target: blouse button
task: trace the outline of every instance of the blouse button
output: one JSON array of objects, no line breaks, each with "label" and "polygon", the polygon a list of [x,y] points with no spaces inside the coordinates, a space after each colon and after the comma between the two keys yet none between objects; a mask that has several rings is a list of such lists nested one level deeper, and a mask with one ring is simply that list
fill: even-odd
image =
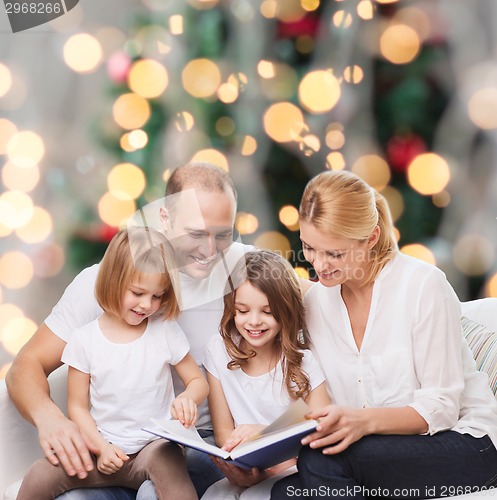
[{"label": "blouse button", "polygon": [[358,383],[361,383],[361,379],[358,379]]},{"label": "blouse button", "polygon": [[364,403],[362,406],[362,408],[366,408],[366,404]]}]

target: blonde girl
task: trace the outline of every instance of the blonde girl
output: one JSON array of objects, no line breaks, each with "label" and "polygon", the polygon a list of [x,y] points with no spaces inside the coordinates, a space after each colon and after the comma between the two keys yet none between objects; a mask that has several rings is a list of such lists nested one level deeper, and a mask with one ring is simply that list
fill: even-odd
[{"label": "blonde girl", "polygon": [[[308,347],[304,321],[304,312],[299,281],[290,264],[279,255],[268,251],[254,251],[248,253],[237,266],[231,277],[233,290],[225,296],[225,307],[220,328],[221,335],[211,341],[206,350],[204,363],[207,369],[210,388],[209,403],[217,444],[228,451],[254,434],[277,418],[294,399],[303,398],[313,409],[329,402],[323,375]],[[284,470],[294,463],[285,463],[264,471],[256,470],[246,471],[217,460],[217,465],[231,481],[243,487],[257,483]]]},{"label": "blonde girl", "polygon": [[[195,490],[189,478],[180,447],[158,439],[141,429],[153,417],[168,415],[179,420],[187,427],[195,423],[198,405],[207,396],[208,386],[195,362],[189,353],[189,345],[183,333],[174,320],[179,310],[173,286],[173,278],[168,271],[168,243],[161,234],[149,229],[138,229],[122,230],[112,240],[100,265],[95,290],[96,298],[104,312],[98,318],[73,333],[63,353],[62,361],[69,365],[68,380],[68,415],[79,426],[93,454],[93,468],[80,476],[69,476],[60,465],[54,466],[45,459],[36,462],[25,477],[18,496],[18,500],[47,500],[75,488],[121,486],[137,489],[146,478],[153,481],[159,498],[196,498]],[[172,364],[185,384],[186,390],[175,398],[171,378],[170,365]],[[54,454],[62,454],[63,445],[53,447]]]}]

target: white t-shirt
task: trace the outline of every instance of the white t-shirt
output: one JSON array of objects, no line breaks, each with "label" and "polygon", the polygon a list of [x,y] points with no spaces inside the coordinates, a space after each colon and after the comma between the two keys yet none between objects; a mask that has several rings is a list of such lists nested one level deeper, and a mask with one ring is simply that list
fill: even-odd
[{"label": "white t-shirt", "polygon": [[[201,369],[205,373],[203,366],[203,359],[205,347],[208,340],[219,332],[219,326],[224,307],[223,298],[225,292],[226,282],[220,279],[223,274],[226,278],[225,264],[228,263],[229,269],[244,253],[254,250],[254,247],[235,242],[229,248],[223,261],[218,262],[210,276],[202,280],[196,280],[180,272],[180,285],[186,306],[189,301],[196,304],[180,312],[176,322],[181,326],[189,342],[192,355]],[[51,313],[45,320],[45,324],[59,337],[65,342],[69,340],[74,330],[92,321],[103,313],[94,295],[94,289],[100,265],[96,264],[81,271],[68,286],[58,303],[54,307]],[[213,429],[206,400],[198,409],[197,427],[201,429]],[[173,382],[176,395],[184,391],[184,385],[173,369]]]},{"label": "white t-shirt", "polygon": [[[241,424],[261,424],[268,425],[283,413],[293,400],[289,394],[284,380],[282,368],[279,362],[271,372],[258,376],[250,376],[241,369],[229,370],[226,366],[231,360],[227,352],[221,335],[211,338],[206,349],[204,365],[207,371],[220,381],[236,427]],[[323,373],[310,350],[305,350],[302,362],[302,370],[309,376],[311,391],[325,381]]]},{"label": "white t-shirt", "polygon": [[102,332],[97,318],[81,328],[74,331],[63,352],[62,357],[63,362],[85,373],[90,374],[90,411],[99,431],[106,440],[120,447],[127,453],[136,453],[149,442],[155,439],[153,435],[140,429],[145,425],[149,425],[151,418],[171,417],[171,405],[175,397],[173,389],[170,365],[175,365],[181,361],[189,351],[188,341],[178,324],[172,320],[149,319],[144,334],[134,341],[122,344],[111,342]]},{"label": "white t-shirt", "polygon": [[311,287],[305,297],[307,327],[311,338],[311,348],[324,371],[333,401],[337,404],[355,407],[394,407],[411,406],[427,421],[430,434],[449,429],[479,437],[487,434],[497,446],[497,402],[489,388],[486,375],[477,371],[469,348],[461,333],[460,302],[441,269],[399,253],[381,271],[374,284],[368,320],[360,352],[355,344],[346,306],[341,296],[341,286],[327,288],[318,283]]}]

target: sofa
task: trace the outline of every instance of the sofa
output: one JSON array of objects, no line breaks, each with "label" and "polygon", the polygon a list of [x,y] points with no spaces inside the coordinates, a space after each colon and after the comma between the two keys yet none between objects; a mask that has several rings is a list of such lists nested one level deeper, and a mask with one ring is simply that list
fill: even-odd
[{"label": "sofa", "polygon": [[[31,464],[42,455],[37,439],[37,435],[34,428],[20,416],[10,399],[7,392],[4,380],[0,380],[0,498],[7,500],[14,499],[17,491],[15,483],[19,485],[23,475]],[[497,334],[486,333],[475,327],[475,324],[466,320],[466,333],[468,342],[473,351],[479,369],[486,371],[489,375],[489,383],[494,392],[497,388]],[[486,298],[467,302],[461,304],[463,317],[484,326],[492,332],[497,332],[497,298]],[[62,366],[51,374],[49,378],[52,399],[62,408],[66,409],[67,399],[66,367]],[[494,491],[484,491],[456,497],[460,499],[480,498],[493,496]],[[497,498],[497,489],[495,494]]]}]

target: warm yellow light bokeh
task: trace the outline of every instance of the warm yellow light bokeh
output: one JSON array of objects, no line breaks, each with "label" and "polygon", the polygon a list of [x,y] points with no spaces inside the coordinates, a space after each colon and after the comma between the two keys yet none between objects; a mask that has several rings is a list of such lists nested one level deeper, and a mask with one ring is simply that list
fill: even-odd
[{"label": "warm yellow light bokeh", "polygon": [[221,82],[221,74],[219,68],[216,63],[208,59],[203,58],[199,59],[195,59],[188,62],[182,72],[182,82],[185,89],[188,93],[194,97],[203,98],[209,97],[215,94]]},{"label": "warm yellow light bokeh", "polygon": [[255,240],[254,244],[257,248],[271,250],[275,251],[281,254],[283,257],[288,258],[290,254],[291,250],[290,242],[287,237],[280,233],[276,231],[268,231],[260,234]]},{"label": "warm yellow light bokeh", "polygon": [[183,33],[184,29],[184,20],[182,15],[172,15],[169,19],[169,27],[171,34],[175,35],[179,35]]},{"label": "warm yellow light bokeh", "polygon": [[146,98],[154,98],[158,97],[164,92],[168,85],[169,81],[167,70],[161,63],[152,59],[143,59],[132,64],[128,77],[128,84],[131,90],[140,96]]},{"label": "warm yellow light bokeh", "polygon": [[308,12],[311,12],[317,10],[320,4],[320,0],[300,0],[301,2],[302,8]]},{"label": "warm yellow light bokeh", "polygon": [[483,129],[493,129],[497,128],[497,88],[483,88],[475,92],[469,100],[468,105],[468,113],[471,120],[479,127]]},{"label": "warm yellow light bokeh", "polygon": [[403,24],[394,24],[386,28],[380,38],[380,50],[382,55],[389,61],[395,64],[405,64],[410,62],[416,58],[420,50],[421,44],[419,36],[415,30],[408,26]]},{"label": "warm yellow light bokeh", "polygon": [[400,249],[401,252],[412,257],[414,257],[424,261],[433,265],[436,265],[436,261],[435,257],[433,253],[430,249],[425,246],[421,244],[416,243],[414,244],[409,244],[402,247]]},{"label": "warm yellow light bokeh", "polygon": [[306,268],[302,267],[295,267],[294,269],[297,275],[302,278],[308,280],[309,280],[310,277],[309,272]]},{"label": "warm yellow light bokeh", "polygon": [[457,241],[453,249],[453,259],[455,264],[458,269],[467,275],[472,276],[477,276],[484,275],[491,267],[495,258],[495,250],[491,241],[485,236],[478,234],[466,234]]},{"label": "warm yellow light bokeh", "polygon": [[128,130],[139,129],[148,121],[151,111],[148,101],[144,98],[134,93],[128,93],[122,95],[117,98],[113,106],[113,117],[117,124],[123,128]]},{"label": "warm yellow light bokeh", "polygon": [[34,271],[31,259],[25,254],[19,251],[12,251],[4,254],[0,257],[0,284],[10,289],[17,289],[25,287],[33,278]]},{"label": "warm yellow light bokeh", "polygon": [[492,276],[491,276],[487,282],[486,286],[486,290],[487,296],[492,297],[497,297],[497,273],[496,273]]},{"label": "warm yellow light bokeh", "polygon": [[263,78],[268,79],[273,78],[275,75],[275,66],[272,62],[265,60],[261,60],[257,65],[257,71],[259,75]]},{"label": "warm yellow light bokeh", "polygon": [[341,152],[333,152],[329,154],[328,153],[326,160],[326,168],[330,169],[331,170],[343,170],[345,167],[345,160]]},{"label": "warm yellow light bokeh", "polygon": [[19,167],[11,162],[7,162],[4,166],[1,173],[3,183],[7,189],[15,191],[21,191],[27,193],[33,190],[37,185],[40,179],[40,171],[37,165],[30,167]]},{"label": "warm yellow light bokeh", "polygon": [[280,209],[279,214],[279,219],[281,223],[291,230],[297,230],[298,226],[299,216],[297,208],[292,205],[285,205]]},{"label": "warm yellow light bokeh", "polygon": [[12,84],[12,75],[8,67],[0,62],[0,98],[6,95],[10,89]]},{"label": "warm yellow light bokeh", "polygon": [[343,75],[344,79],[347,83],[356,84],[360,83],[363,79],[364,73],[361,67],[357,65],[353,65],[351,66],[347,66],[344,70]]},{"label": "warm yellow light bokeh", "polygon": [[33,210],[32,216],[26,224],[16,229],[16,235],[23,241],[30,244],[38,243],[47,239],[52,232],[53,226],[52,218],[48,211],[41,207],[35,206]]},{"label": "warm yellow light bokeh", "polygon": [[55,243],[46,243],[36,249],[38,250],[33,254],[34,270],[35,276],[42,278],[52,277],[58,274],[63,268],[65,261],[65,256],[64,249],[59,245]]},{"label": "warm yellow light bokeh", "polygon": [[289,65],[284,63],[272,63],[272,70],[271,77],[260,79],[260,86],[263,94],[268,100],[273,102],[284,101],[293,99],[295,92],[295,90],[299,83],[299,77],[297,74],[296,70]]},{"label": "warm yellow light bokeh", "polygon": [[175,127],[178,131],[183,132],[191,130],[194,126],[195,122],[193,115],[186,111],[176,113],[175,122],[174,120]]},{"label": "warm yellow light bokeh", "polygon": [[299,149],[303,152],[305,156],[311,156],[319,151],[321,147],[321,143],[319,139],[316,135],[312,134],[306,134],[299,143]]},{"label": "warm yellow light bokeh", "polygon": [[7,145],[9,141],[14,135],[17,131],[17,126],[9,120],[4,118],[0,118],[0,155],[6,154],[7,150]]},{"label": "warm yellow light bokeh", "polygon": [[191,160],[193,162],[206,162],[211,163],[229,172],[229,166],[228,161],[225,155],[219,151],[215,149],[210,148],[201,150],[194,154]]},{"label": "warm yellow light bokeh", "polygon": [[405,207],[404,200],[401,193],[396,189],[390,186],[388,186],[383,189],[381,193],[386,199],[388,203],[392,218],[394,222],[401,216],[403,212]]},{"label": "warm yellow light bokeh", "polygon": [[246,135],[243,140],[241,151],[242,156],[249,156],[253,154],[254,154],[257,149],[257,142],[255,138],[251,136],[247,135]]},{"label": "warm yellow light bokeh", "polygon": [[27,223],[31,218],[33,214],[33,202],[30,196],[21,191],[8,191],[0,195],[0,223],[9,228],[13,229],[21,227]]},{"label": "warm yellow light bokeh", "polygon": [[237,88],[239,92],[242,92],[245,88],[248,83],[248,78],[244,73],[240,72],[236,73],[234,73],[229,76],[227,82]]},{"label": "warm yellow light bokeh", "polygon": [[108,192],[103,195],[98,204],[98,209],[99,215],[103,222],[104,222],[110,226],[117,227],[123,225],[126,221],[136,210],[136,205],[134,200],[123,200],[115,197],[112,193]]},{"label": "warm yellow light bokeh", "polygon": [[422,41],[426,40],[430,34],[431,30],[431,23],[427,13],[421,8],[414,6],[410,6],[399,9],[394,16],[394,20],[399,23],[407,25],[414,29]]},{"label": "warm yellow light bokeh", "polygon": [[238,212],[236,216],[235,225],[236,230],[242,235],[246,235],[254,233],[258,228],[259,224],[258,220],[256,216],[250,213],[244,212]]},{"label": "warm yellow light bokeh", "polygon": [[330,71],[318,70],[306,74],[300,83],[298,92],[299,100],[303,107],[311,113],[323,113],[331,110],[339,100],[341,92],[338,80],[334,77]]},{"label": "warm yellow light bokeh", "polygon": [[12,135],[7,144],[7,154],[10,161],[19,167],[32,167],[35,165],[39,164],[45,153],[45,148],[42,138],[34,132],[30,131],[21,131]]},{"label": "warm yellow light bokeh", "polygon": [[260,5],[260,11],[262,16],[268,19],[272,19],[276,17],[278,6],[277,0],[263,0],[261,4]]},{"label": "warm yellow light bokeh", "polygon": [[2,343],[5,350],[15,356],[24,345],[30,339],[37,329],[37,324],[31,319],[23,317],[18,317],[10,320],[4,327],[0,333]]},{"label": "warm yellow light bokeh", "polygon": [[391,177],[391,174],[389,166],[385,160],[377,155],[371,154],[369,155],[365,155],[357,159],[351,169],[356,174],[366,181],[371,186],[380,191],[385,188],[390,181]]},{"label": "warm yellow light bokeh", "polygon": [[303,113],[298,107],[291,103],[287,102],[282,102],[271,105],[264,114],[263,122],[266,133],[274,140],[278,142],[289,142],[300,136],[300,134],[305,127]]},{"label": "warm yellow light bokeh", "polygon": [[64,45],[63,52],[64,59],[66,63],[70,68],[79,73],[89,73],[95,71],[98,67],[102,60],[103,55],[101,45],[95,37],[85,33],[82,33],[71,36]]},{"label": "warm yellow light bokeh", "polygon": [[450,204],[451,200],[451,196],[449,192],[445,191],[440,191],[442,192],[436,193],[432,196],[432,200],[434,205],[440,208],[444,208],[448,206]]},{"label": "warm yellow light bokeh", "polygon": [[335,27],[340,28],[347,28],[351,26],[352,22],[352,18],[351,14],[343,10],[338,10],[333,16],[332,20]]},{"label": "warm yellow light bokeh", "polygon": [[147,145],[148,141],[148,136],[146,132],[140,129],[137,129],[130,132],[128,139],[130,146],[134,148],[135,150],[143,148]]},{"label": "warm yellow light bokeh", "polygon": [[217,133],[222,136],[230,136],[235,130],[235,122],[231,117],[227,116],[222,116],[216,121],[215,126]]},{"label": "warm yellow light bokeh", "polygon": [[345,138],[344,134],[342,130],[331,129],[327,130],[325,140],[327,146],[331,149],[338,149],[342,148],[345,142]]},{"label": "warm yellow light bokeh", "polygon": [[415,190],[424,195],[433,195],[445,189],[450,179],[450,172],[449,167],[445,159],[438,155],[433,153],[425,153],[417,156],[409,165],[407,172],[408,182]]},{"label": "warm yellow light bokeh", "polygon": [[120,200],[133,200],[139,197],[143,192],[146,186],[146,180],[143,171],[135,165],[130,163],[124,163],[114,166],[109,173],[107,179],[107,183],[109,191],[114,197]]},{"label": "warm yellow light bokeh", "polygon": [[3,331],[5,327],[12,319],[17,318],[23,317],[23,313],[21,309],[17,306],[13,304],[9,303],[0,304],[0,338]]},{"label": "warm yellow light bokeh", "polygon": [[225,103],[228,104],[232,103],[236,101],[239,95],[238,91],[238,87],[233,85],[230,83],[222,83],[219,87],[217,91],[217,95],[220,100]]},{"label": "warm yellow light bokeh", "polygon": [[361,0],[357,6],[357,12],[359,16],[359,17],[365,20],[369,20],[373,18],[374,14],[374,6],[371,0]]}]

